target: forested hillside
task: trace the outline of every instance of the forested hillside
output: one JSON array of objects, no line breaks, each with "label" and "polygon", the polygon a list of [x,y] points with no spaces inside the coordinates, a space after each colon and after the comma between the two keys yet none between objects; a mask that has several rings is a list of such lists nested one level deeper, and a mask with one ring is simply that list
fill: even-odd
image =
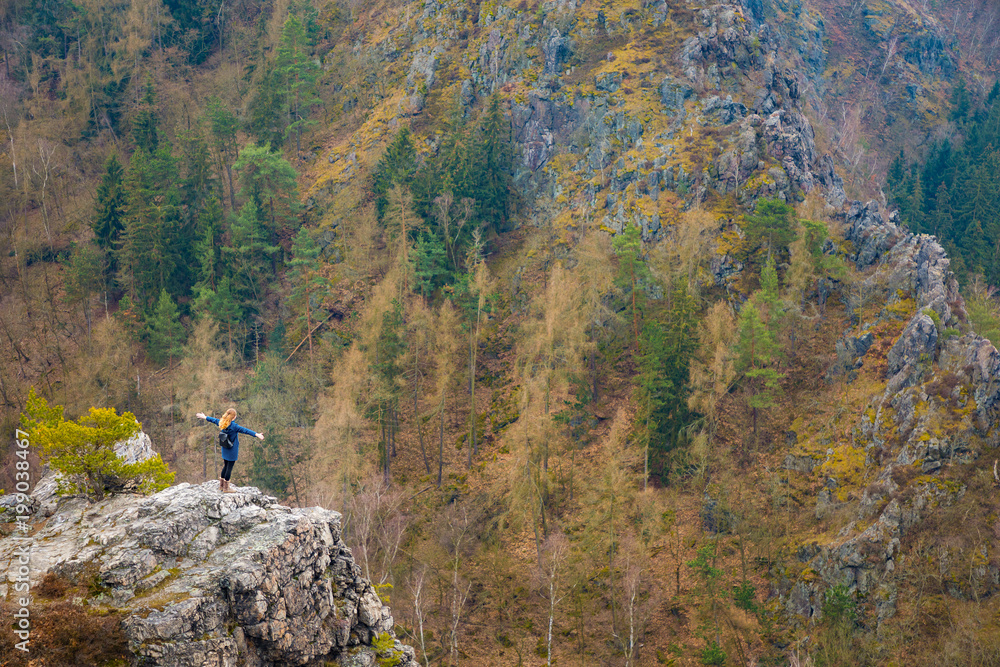
[{"label": "forested hillside", "polygon": [[[424,665],[721,665],[1000,665],[1000,562],[995,473],[1000,307],[992,292],[1000,267],[998,11],[989,1],[907,2],[900,0],[372,0],[12,0],[0,6],[0,422],[13,435],[32,388],[72,420],[94,407],[133,412],[179,483],[217,479],[221,463],[214,430],[194,417],[237,408],[241,424],[267,434],[263,442],[246,438],[233,478],[299,507],[318,505],[344,513],[344,540],[395,616],[397,632]],[[0,488],[13,489],[17,461],[13,444],[0,462]]]}]

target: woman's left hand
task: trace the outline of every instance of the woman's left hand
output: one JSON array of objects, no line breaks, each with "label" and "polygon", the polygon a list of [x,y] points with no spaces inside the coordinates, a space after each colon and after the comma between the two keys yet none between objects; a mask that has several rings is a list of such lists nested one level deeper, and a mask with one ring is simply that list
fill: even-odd
[{"label": "woman's left hand", "polygon": [[262,433],[257,433],[256,436],[259,439],[263,441],[264,439],[264,434]]}]

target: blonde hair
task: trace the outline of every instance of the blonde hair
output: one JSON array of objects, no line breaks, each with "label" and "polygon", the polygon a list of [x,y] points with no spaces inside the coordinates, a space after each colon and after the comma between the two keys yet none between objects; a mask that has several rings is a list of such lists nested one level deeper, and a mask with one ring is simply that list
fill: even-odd
[{"label": "blonde hair", "polygon": [[229,425],[233,422],[237,415],[236,410],[231,408],[226,411],[222,417],[219,422],[219,427],[221,431],[229,427]]}]

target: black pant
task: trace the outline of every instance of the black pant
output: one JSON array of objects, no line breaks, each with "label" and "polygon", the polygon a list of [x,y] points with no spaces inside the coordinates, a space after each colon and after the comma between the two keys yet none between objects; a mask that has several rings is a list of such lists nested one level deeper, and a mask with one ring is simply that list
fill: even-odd
[{"label": "black pant", "polygon": [[227,481],[229,481],[231,476],[233,467],[236,461],[224,461],[224,465],[220,476]]}]

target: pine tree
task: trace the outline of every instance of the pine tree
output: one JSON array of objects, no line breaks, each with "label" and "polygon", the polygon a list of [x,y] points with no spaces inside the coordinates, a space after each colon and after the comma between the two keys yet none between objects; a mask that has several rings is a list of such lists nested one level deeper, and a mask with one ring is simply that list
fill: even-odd
[{"label": "pine tree", "polygon": [[744,227],[745,236],[743,246],[743,255],[751,262],[759,251],[764,250],[766,256],[786,257],[789,245],[795,238],[793,211],[792,207],[779,199],[762,199],[758,200],[755,212],[746,216]]},{"label": "pine tree", "polygon": [[753,430],[755,442],[758,438],[758,412],[773,407],[780,391],[779,380],[784,376],[773,367],[778,355],[778,346],[759,310],[752,300],[748,300],[744,305],[738,321],[738,337],[736,345],[736,370],[743,375],[749,394],[748,405],[752,410]]},{"label": "pine tree", "polygon": [[311,367],[314,364],[312,334],[314,315],[312,304],[314,298],[321,304],[324,289],[327,283],[320,272],[319,249],[309,232],[305,228],[301,228],[294,239],[292,249],[293,259],[289,262],[290,268],[289,277],[293,285],[291,302],[299,311],[298,319],[304,326],[305,335],[308,339],[308,347]]},{"label": "pine tree", "polygon": [[298,214],[301,207],[298,200],[297,181],[297,172],[280,154],[273,152],[264,146],[259,146],[251,143],[245,147],[234,167],[239,174],[240,189],[239,193],[240,197],[253,202],[271,234],[270,239],[274,239],[277,233],[297,231],[298,225]]},{"label": "pine tree", "polygon": [[691,389],[689,384],[690,362],[698,346],[696,304],[689,294],[685,284],[679,284],[670,294],[670,305],[660,316],[647,319],[643,328],[638,355],[637,400],[639,411],[637,422],[642,424],[640,433],[645,445],[645,478],[647,482],[651,472],[665,482],[671,456],[684,443],[683,430],[692,417],[688,405]]},{"label": "pine tree", "polygon": [[398,381],[402,373],[401,358],[405,350],[403,309],[400,301],[393,299],[390,309],[383,313],[381,328],[375,342],[374,357],[371,369],[376,381],[374,400],[369,413],[377,422],[380,432],[380,446],[379,459],[385,482],[391,484],[391,459],[395,454],[395,437],[399,430],[398,413],[400,394],[400,385]]},{"label": "pine tree", "polygon": [[133,156],[126,185],[128,195],[124,229],[120,248],[117,253],[119,272],[119,283],[126,287],[133,301],[144,308],[151,306],[162,288],[166,288],[173,269],[174,252],[165,233],[169,228],[164,219],[162,201],[154,187],[151,160],[146,153],[140,151]]},{"label": "pine tree", "polygon": [[964,78],[959,77],[958,81],[952,90],[951,101],[952,108],[948,119],[955,121],[962,121],[967,117],[971,106],[971,101]]},{"label": "pine tree", "polygon": [[62,406],[49,407],[48,402],[31,388],[21,417],[21,425],[32,434],[32,443],[37,449],[41,460],[60,473],[59,492],[84,492],[101,501],[106,494],[134,490],[150,493],[159,491],[170,485],[174,477],[158,454],[151,458],[137,463],[128,463],[114,452],[115,443],[129,438],[139,432],[142,426],[130,411],[118,415],[114,408],[101,409],[92,407],[76,421],[65,421]]},{"label": "pine tree", "polygon": [[97,245],[109,255],[107,270],[110,276],[117,271],[116,256],[114,252],[117,248],[124,230],[127,204],[126,191],[124,185],[124,171],[116,153],[112,153],[105,163],[104,175],[97,189],[95,212],[93,228]]},{"label": "pine tree", "polygon": [[225,332],[229,352],[233,352],[235,328],[242,318],[243,314],[242,308],[233,295],[229,276],[225,276],[219,279],[216,290],[202,284],[195,288],[195,295],[193,303],[193,311],[199,319],[206,317],[220,324],[221,330]]},{"label": "pine tree", "polygon": [[197,226],[199,230],[193,249],[194,256],[198,258],[198,276],[195,286],[206,286],[214,290],[221,273],[221,248],[222,218],[223,214],[221,202],[216,198],[210,198],[200,213]]},{"label": "pine tree", "polygon": [[249,104],[249,120],[247,128],[261,146],[279,148],[284,144],[287,115],[285,110],[287,103],[281,73],[272,65],[268,65]]},{"label": "pine tree", "polygon": [[302,396],[315,395],[314,385],[298,386],[297,377],[286,365],[281,356],[272,350],[263,355],[254,367],[247,398],[247,412],[256,416],[268,425],[268,437],[263,441],[252,441],[252,448],[249,453],[250,463],[247,472],[251,482],[279,496],[294,495],[296,502],[300,502],[297,479],[294,473],[294,465],[306,459],[311,453],[308,443],[293,450],[292,433],[295,426],[304,424],[307,418],[302,403]]},{"label": "pine tree", "polygon": [[72,304],[81,304],[87,324],[89,337],[91,329],[91,300],[94,294],[106,289],[106,270],[107,254],[93,243],[87,242],[76,247],[70,258],[67,269],[65,288],[67,301]]},{"label": "pine tree", "polygon": [[886,184],[890,199],[897,199],[903,186],[907,168],[904,152],[901,149],[899,154],[890,164],[889,168],[886,175]]},{"label": "pine tree", "polygon": [[184,328],[180,321],[178,308],[166,290],[162,289],[154,311],[146,321],[148,342],[147,349],[151,358],[155,363],[162,364],[180,354],[182,350],[184,334]]},{"label": "pine tree", "polygon": [[147,75],[144,94],[132,127],[133,138],[138,150],[151,154],[157,150],[159,143],[158,122],[156,116],[156,105],[155,92],[151,76]]},{"label": "pine tree", "polygon": [[476,168],[475,191],[474,197],[477,202],[481,218],[492,232],[501,232],[510,216],[510,207],[513,197],[513,167],[514,157],[510,123],[504,116],[500,106],[499,94],[495,91],[490,98],[489,105],[477,131],[477,144],[473,161]]},{"label": "pine tree", "polygon": [[414,290],[426,300],[430,298],[445,282],[447,275],[445,266],[446,256],[444,245],[436,235],[425,230],[418,235],[411,257],[414,270]]},{"label": "pine tree", "polygon": [[234,212],[236,208],[236,193],[233,176],[233,165],[239,154],[239,146],[236,134],[239,126],[236,116],[216,98],[211,98],[208,103],[207,114],[210,122],[213,143],[220,166],[220,180],[225,174],[225,179],[228,184],[230,197],[230,207]]},{"label": "pine tree", "polygon": [[412,181],[415,170],[415,150],[413,145],[409,128],[403,127],[397,134],[380,159],[373,174],[371,190],[379,217],[383,217],[389,204],[388,195],[395,184],[406,186]]},{"label": "pine tree", "polygon": [[295,136],[297,153],[301,153],[301,137],[304,130],[317,122],[308,118],[311,109],[322,102],[316,93],[316,83],[319,73],[319,66],[310,56],[308,52],[310,44],[302,22],[298,17],[290,13],[283,26],[276,63],[276,70],[279,76],[283,78],[285,90],[285,107],[287,115],[287,122],[284,133],[286,139],[291,135]]},{"label": "pine tree", "polygon": [[192,226],[210,200],[217,198],[217,182],[212,172],[211,163],[207,142],[199,132],[190,132],[182,135],[182,159],[181,202],[185,223]]},{"label": "pine tree", "polygon": [[640,283],[649,278],[649,270],[642,258],[643,254],[640,229],[635,225],[628,225],[623,232],[614,238],[612,243],[614,251],[618,259],[618,277],[617,281],[622,288],[627,290],[631,304],[632,325],[635,348],[638,349],[640,328],[640,310],[643,300],[640,295]]},{"label": "pine tree", "polygon": [[230,229],[231,245],[223,247],[223,256],[234,297],[244,314],[255,314],[261,312],[267,287],[273,276],[271,260],[280,247],[269,242],[270,235],[261,221],[258,208],[254,200],[250,199],[243,205],[238,216],[232,221]]},{"label": "pine tree", "polygon": [[951,196],[948,187],[945,183],[941,183],[935,198],[935,207],[929,219],[928,232],[936,236],[942,240],[951,239],[954,233],[953,226],[953,208]]}]

